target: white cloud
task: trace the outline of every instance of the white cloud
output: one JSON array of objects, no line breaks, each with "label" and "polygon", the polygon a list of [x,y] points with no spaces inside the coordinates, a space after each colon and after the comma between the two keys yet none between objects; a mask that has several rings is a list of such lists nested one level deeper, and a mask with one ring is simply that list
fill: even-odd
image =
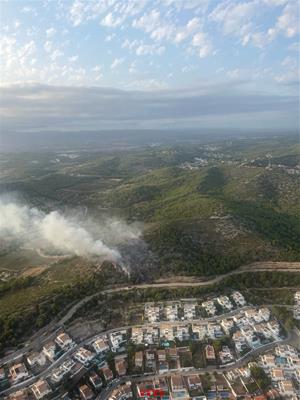
[{"label": "white cloud", "polygon": [[50,28],[46,30],[46,34],[47,38],[50,38],[54,36],[56,32],[56,29],[52,27],[53,28]]},{"label": "white cloud", "polygon": [[199,18],[195,17],[188,21],[188,22],[185,27],[177,32],[175,38],[175,43],[180,43],[184,40],[189,37],[189,35],[199,28],[199,24],[200,22]]},{"label": "white cloud", "polygon": [[127,84],[125,86],[126,89],[137,90],[157,91],[167,89],[169,85],[165,82],[157,79],[152,78],[148,78],[150,79],[142,79],[131,81]]},{"label": "white cloud", "polygon": [[49,53],[52,51],[53,43],[50,41],[46,41],[44,45],[44,50]]},{"label": "white cloud", "polygon": [[102,68],[102,66],[101,65],[97,65],[91,69],[93,70],[91,71],[96,72],[101,72]]},{"label": "white cloud", "polygon": [[124,58],[115,58],[112,63],[110,67],[113,70],[123,63],[124,62]]},{"label": "white cloud", "polygon": [[263,0],[264,3],[269,6],[279,6],[284,5],[290,0]]},{"label": "white cloud", "polygon": [[76,55],[69,57],[68,60],[70,63],[73,63],[77,61],[79,57],[78,55]]},{"label": "white cloud", "polygon": [[169,25],[165,24],[163,25],[162,25],[153,30],[151,34],[151,38],[157,41],[162,41],[160,40],[166,39],[168,40],[173,36],[174,32],[174,27],[173,25]]},{"label": "white cloud", "polygon": [[249,35],[252,30],[252,20],[258,6],[258,1],[254,0],[246,2],[236,2],[224,1],[217,6],[209,15],[209,19],[222,25],[223,31],[225,35],[233,35],[241,38],[243,44],[249,43]]},{"label": "white cloud", "polygon": [[102,18],[101,25],[108,27],[117,27],[121,25],[124,19],[125,18],[118,17],[114,17],[112,13],[108,13],[103,19]]},{"label": "white cloud", "polygon": [[289,56],[287,56],[282,60],[281,65],[283,68],[283,72],[276,74],[275,78],[277,82],[287,84],[300,81],[300,73],[299,62],[296,58]]},{"label": "white cloud", "polygon": [[125,41],[123,42],[121,47],[124,48],[128,48],[126,49],[132,50],[142,43],[142,41],[134,39],[135,40],[130,41],[129,39],[125,39]]},{"label": "white cloud", "polygon": [[95,80],[98,81],[102,78],[103,78],[102,67],[101,65],[96,65],[96,66],[92,68],[92,71],[95,75]]},{"label": "white cloud", "polygon": [[[243,42],[243,46],[250,43],[256,47],[263,48],[275,40],[276,37],[281,34],[287,38],[291,38],[295,36],[299,31],[299,10],[295,2],[291,3],[288,3],[283,9],[282,13],[278,18],[274,26],[268,29],[267,32],[249,32],[244,35]],[[286,3],[286,1],[279,2],[281,1],[264,0],[269,5],[281,5]]]},{"label": "white cloud", "polygon": [[164,46],[160,46],[152,45],[140,44],[136,49],[136,53],[138,56],[145,55],[160,55],[164,53],[165,49],[165,47]]},{"label": "white cloud", "polygon": [[19,46],[15,37],[3,36],[0,42],[0,57],[2,62],[1,65],[1,80],[6,81],[12,75],[19,75],[24,78],[31,74],[35,71],[32,61],[35,59],[34,55],[36,54],[37,48],[35,42],[32,40],[28,42],[23,45]]},{"label": "white cloud", "polygon": [[83,22],[84,14],[84,5],[83,1],[79,0],[75,0],[72,5],[70,11],[70,18],[73,23],[74,26],[78,26],[79,25]]},{"label": "white cloud", "polygon": [[136,61],[134,61],[130,64],[129,69],[129,73],[132,74],[136,74],[137,72],[137,65]]},{"label": "white cloud", "polygon": [[111,42],[116,36],[116,34],[114,33],[111,34],[106,36],[105,38],[105,42]]},{"label": "white cloud", "polygon": [[21,24],[19,20],[15,20],[13,24],[14,28],[17,29],[21,26]]},{"label": "white cloud", "polygon": [[198,33],[194,35],[192,41],[192,45],[197,48],[199,57],[204,58],[214,53],[213,47],[209,38],[207,34],[203,32],[198,32]]},{"label": "white cloud", "polygon": [[132,24],[133,28],[138,28],[143,30],[146,32],[151,32],[159,25],[160,21],[160,12],[156,10],[152,10],[149,14],[145,14],[139,18],[134,20]]},{"label": "white cloud", "polygon": [[53,51],[50,56],[51,60],[54,61],[58,58],[64,55],[65,54],[61,51],[57,49]]},{"label": "white cloud", "polygon": [[279,16],[276,24],[274,28],[268,33],[272,36],[276,36],[280,32],[288,38],[294,37],[299,31],[299,5],[296,0],[295,2],[289,3],[284,7],[283,13]]}]

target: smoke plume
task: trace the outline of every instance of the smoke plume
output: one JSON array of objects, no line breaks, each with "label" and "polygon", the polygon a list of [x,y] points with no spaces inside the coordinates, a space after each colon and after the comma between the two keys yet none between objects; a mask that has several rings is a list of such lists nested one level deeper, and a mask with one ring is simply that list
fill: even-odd
[{"label": "smoke plume", "polygon": [[55,253],[71,255],[75,255],[83,257],[99,257],[115,261],[120,261],[121,256],[117,248],[119,244],[125,243],[130,240],[139,238],[140,234],[140,230],[135,226],[130,226],[123,222],[115,219],[107,219],[98,224],[94,221],[84,220],[77,217],[63,214],[58,211],[52,211],[48,214],[36,208],[31,208],[26,205],[21,205],[16,202],[0,199],[0,235],[3,240],[16,241],[22,245],[37,250],[45,250],[51,253]]}]

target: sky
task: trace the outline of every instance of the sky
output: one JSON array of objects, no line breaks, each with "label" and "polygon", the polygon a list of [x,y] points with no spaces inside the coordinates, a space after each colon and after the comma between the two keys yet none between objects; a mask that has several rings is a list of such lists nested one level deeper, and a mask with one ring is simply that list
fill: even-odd
[{"label": "sky", "polygon": [[1,130],[4,135],[10,132],[98,130],[109,129],[158,129],[218,127],[235,128],[296,130],[299,126],[299,5],[297,0],[76,0],[27,1],[1,0],[1,44],[0,48],[1,96]]}]

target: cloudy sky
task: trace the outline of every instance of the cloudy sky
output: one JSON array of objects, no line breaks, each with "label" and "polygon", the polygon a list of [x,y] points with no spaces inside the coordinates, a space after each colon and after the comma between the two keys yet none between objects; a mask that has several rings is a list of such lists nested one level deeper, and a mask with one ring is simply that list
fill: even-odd
[{"label": "cloudy sky", "polygon": [[299,8],[297,0],[75,0],[27,1],[1,0],[1,132],[51,130],[98,130],[112,128],[234,127],[296,129],[298,124],[299,45]]}]

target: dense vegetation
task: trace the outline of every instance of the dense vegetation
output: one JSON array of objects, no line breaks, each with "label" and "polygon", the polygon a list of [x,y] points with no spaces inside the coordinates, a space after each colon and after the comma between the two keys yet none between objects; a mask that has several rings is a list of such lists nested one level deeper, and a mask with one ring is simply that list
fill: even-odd
[{"label": "dense vegetation", "polygon": [[264,391],[268,389],[268,388],[271,384],[271,380],[263,369],[264,368],[262,368],[258,366],[254,366],[252,367],[251,368],[251,375],[258,385],[260,389],[264,390]]}]

